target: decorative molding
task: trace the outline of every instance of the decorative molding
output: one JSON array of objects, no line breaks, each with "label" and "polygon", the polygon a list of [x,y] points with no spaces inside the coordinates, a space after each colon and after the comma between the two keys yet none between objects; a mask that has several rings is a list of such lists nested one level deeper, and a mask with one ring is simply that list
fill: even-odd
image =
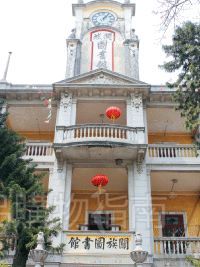
[{"label": "decorative molding", "polygon": [[131,105],[136,108],[137,113],[138,112],[140,107],[142,107],[142,96],[139,94],[131,94]]},{"label": "decorative molding", "polygon": [[144,149],[139,149],[137,155],[136,165],[137,167],[137,171],[140,175],[143,171],[143,168],[145,163],[144,160],[145,156],[145,152]]},{"label": "decorative molding", "polygon": [[87,79],[80,80],[79,83],[82,84],[114,84],[118,85],[121,84],[119,85],[126,84],[130,84],[129,82],[123,81],[123,80],[111,77],[108,75],[106,75],[102,73],[97,76],[92,77]]},{"label": "decorative molding", "polygon": [[60,104],[61,105],[59,106],[63,108],[64,112],[66,112],[69,106],[72,105],[72,94],[66,93],[64,93],[61,98]]}]

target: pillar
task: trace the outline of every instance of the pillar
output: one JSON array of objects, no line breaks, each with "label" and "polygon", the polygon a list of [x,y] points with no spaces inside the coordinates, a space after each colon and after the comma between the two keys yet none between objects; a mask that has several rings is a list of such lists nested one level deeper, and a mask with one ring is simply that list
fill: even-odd
[{"label": "pillar", "polygon": [[[53,206],[55,207],[54,211],[51,213],[50,218],[52,219],[56,218],[60,218],[61,223],[63,226],[62,228],[66,230],[68,229],[69,221],[70,197],[71,199],[71,180],[72,176],[71,165],[68,165],[64,162],[62,170],[57,168],[57,164],[56,162],[54,166],[55,167],[50,170],[49,179],[49,187],[52,191],[48,194],[47,205],[48,207]],[[59,235],[53,239],[53,246],[58,246],[63,242],[62,239],[62,233],[59,233]]]},{"label": "pillar", "polygon": [[[143,102],[142,95],[140,94],[132,93],[130,99],[127,100],[127,126],[132,127],[136,127],[134,128],[141,127],[145,127],[144,120]],[[142,144],[146,143],[145,142],[145,136],[144,132],[140,131],[138,131],[137,134],[137,143]]]},{"label": "pillar", "polygon": [[71,125],[71,121],[72,103],[72,94],[65,92],[66,93],[62,93],[61,96],[60,103],[57,116],[57,121],[56,126],[69,126]]},{"label": "pillar", "polygon": [[81,51],[81,43],[79,39],[67,39],[67,59],[66,74],[66,78],[74,77],[75,76],[79,74],[80,74],[80,69]]},{"label": "pillar", "polygon": [[[75,124],[76,118],[76,100],[74,99],[73,98],[71,93],[65,92],[61,94],[60,104],[57,112],[56,127],[55,139],[54,143],[62,143],[63,141],[64,135],[63,126],[70,126]],[[61,127],[61,128],[59,127],[60,125]]]},{"label": "pillar", "polygon": [[134,189],[133,191],[134,185],[134,174],[133,165],[129,165],[128,168],[128,201],[129,217],[129,231],[130,231],[134,232],[135,230],[134,212]]},{"label": "pillar", "polygon": [[63,215],[63,230],[69,230],[70,218],[70,212],[71,196],[71,192],[72,174],[72,165],[68,164],[66,166],[66,176],[65,183],[64,198]]},{"label": "pillar", "polygon": [[143,240],[143,247],[145,251],[147,251],[151,256],[153,252],[153,238],[152,215],[152,206],[151,193],[150,176],[150,172],[146,168],[145,162],[141,163],[139,167],[137,162],[134,162],[133,165],[129,166],[128,171],[128,187],[129,209],[129,230],[142,234]]}]

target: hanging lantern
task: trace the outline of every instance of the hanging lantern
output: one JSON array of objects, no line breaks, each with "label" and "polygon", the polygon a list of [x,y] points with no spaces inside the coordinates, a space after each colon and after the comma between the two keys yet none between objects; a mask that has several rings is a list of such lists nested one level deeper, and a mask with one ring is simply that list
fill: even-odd
[{"label": "hanging lantern", "polygon": [[110,119],[114,121],[114,120],[119,118],[121,116],[121,112],[120,108],[119,108],[115,106],[112,106],[106,109],[106,116]]},{"label": "hanging lantern", "polygon": [[92,176],[91,182],[94,186],[98,187],[99,192],[100,192],[102,187],[107,185],[107,184],[109,180],[107,176],[102,174],[99,174],[95,175],[93,178]]},{"label": "hanging lantern", "polygon": [[45,98],[43,101],[43,105],[46,107],[48,107],[49,103],[49,100]]}]

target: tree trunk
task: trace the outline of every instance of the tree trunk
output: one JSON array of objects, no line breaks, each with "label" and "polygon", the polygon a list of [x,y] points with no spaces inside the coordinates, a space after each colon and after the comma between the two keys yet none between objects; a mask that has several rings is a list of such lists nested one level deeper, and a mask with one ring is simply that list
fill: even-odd
[{"label": "tree trunk", "polygon": [[26,267],[26,263],[28,258],[29,253],[29,249],[26,248],[27,241],[25,237],[23,235],[21,238],[21,235],[18,239],[17,243],[16,250],[13,261],[12,267]]}]

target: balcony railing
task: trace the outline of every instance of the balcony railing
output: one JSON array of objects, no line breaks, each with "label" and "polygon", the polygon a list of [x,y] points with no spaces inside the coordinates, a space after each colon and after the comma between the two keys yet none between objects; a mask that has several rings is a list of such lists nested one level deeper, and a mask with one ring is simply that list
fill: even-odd
[{"label": "balcony railing", "polygon": [[147,156],[148,162],[152,164],[155,163],[163,163],[168,164],[166,163],[175,164],[182,164],[188,163],[191,164],[199,164],[200,162],[199,152],[197,150],[194,145],[183,145],[169,144],[171,145],[165,144],[151,144],[149,145],[148,146],[148,152]]},{"label": "balcony railing", "polygon": [[41,156],[51,156],[53,155],[53,151],[52,144],[50,143],[27,143],[26,146],[27,150],[26,148],[26,154],[24,155],[32,157]]},{"label": "balcony railing", "polygon": [[51,143],[30,142],[29,141],[26,145],[26,151],[24,157],[25,159],[30,158],[34,160],[32,161],[41,162],[48,162],[53,160],[54,152],[53,148]]},{"label": "balcony railing", "polygon": [[106,141],[119,142],[135,144],[140,143],[144,143],[144,127],[138,127],[136,128],[124,126],[105,124],[88,124],[84,125],[80,125],[65,127],[60,127],[62,126],[57,127],[57,131],[61,133],[62,137],[60,138],[62,139],[64,143],[78,142],[91,141]]},{"label": "balcony railing", "polygon": [[193,238],[185,237],[162,237],[158,238],[154,238],[154,253],[161,256],[164,255],[172,255],[176,256],[181,255],[189,255],[200,252],[200,237],[191,237]]},{"label": "balcony railing", "polygon": [[190,145],[156,145],[153,144],[148,146],[149,157],[158,158],[180,158],[195,157],[197,156],[197,152],[195,147]]}]

